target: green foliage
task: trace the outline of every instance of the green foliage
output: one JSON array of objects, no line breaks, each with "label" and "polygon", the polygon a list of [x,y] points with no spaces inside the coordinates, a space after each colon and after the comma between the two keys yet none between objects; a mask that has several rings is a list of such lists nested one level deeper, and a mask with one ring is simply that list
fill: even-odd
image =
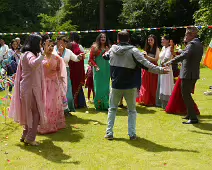
[{"label": "green foliage", "polygon": [[[4,120],[0,115],[0,155],[1,153],[0,166],[1,170],[25,169],[36,170],[40,169],[45,170],[73,170],[92,169],[96,170],[101,169],[140,170],[156,170],[160,169],[171,170],[210,170],[212,166],[212,147],[211,143],[212,137],[212,116],[210,103],[212,99],[212,96],[206,96],[202,93],[207,90],[212,81],[211,70],[205,68],[201,70],[201,79],[197,81],[195,88],[194,99],[200,110],[200,124],[194,125],[182,125],[180,116],[172,114],[167,114],[160,108],[153,107],[137,106],[137,121],[136,125],[138,138],[134,141],[130,141],[127,134],[128,124],[128,114],[126,109],[119,109],[116,115],[116,119],[114,127],[114,135],[115,139],[111,142],[103,138],[107,127],[107,112],[97,112],[92,104],[88,104],[89,108],[78,109],[72,116],[66,118],[66,128],[61,130],[56,133],[45,135],[38,135],[36,140],[42,143],[39,147],[25,146],[22,142],[18,142],[23,129],[19,124],[13,122],[7,118],[7,124],[3,124]],[[3,92],[0,92],[0,98],[4,97]],[[89,110],[88,114],[84,113]]]},{"label": "green foliage", "polygon": [[126,0],[123,0],[123,9],[122,13],[120,17],[121,21],[132,27],[141,27],[160,26],[158,25],[164,26],[165,23],[160,23],[161,21],[160,17],[162,17],[164,21],[165,14],[168,12],[168,5],[167,1],[161,0],[154,0],[156,1],[148,0],[134,0],[130,1]]},{"label": "green foliage", "polygon": [[[199,10],[195,12],[194,17],[196,25],[203,25],[207,26],[208,25],[212,25],[212,0],[199,0],[200,9]],[[206,46],[208,45],[212,36],[212,32],[211,29],[205,28],[203,28],[200,32],[201,39],[203,39]]]},{"label": "green foliage", "polygon": [[155,1],[149,0],[133,0],[129,1],[127,0],[123,0],[123,10],[120,16],[120,18],[121,22],[125,23],[131,26],[132,27],[153,27],[174,26],[182,26],[183,24],[188,25],[190,25],[194,23],[192,16],[194,12],[194,11],[198,9],[198,2],[193,2],[182,0],[177,1],[175,0],[153,0]]},{"label": "green foliage", "polygon": [[[99,0],[1,0],[0,7],[0,24],[1,22],[0,32],[20,32],[53,31],[66,31],[99,29],[100,17],[99,19],[100,7]],[[129,0],[104,0],[105,6],[104,10],[105,12],[105,29],[129,28],[152,27],[174,26],[193,25],[212,25],[212,0]],[[159,37],[163,34],[170,34],[179,44],[180,38],[184,36],[185,29],[171,30],[163,29],[159,31],[144,31],[141,33],[133,33],[132,38],[136,45],[141,40],[143,45],[146,38],[147,34],[153,33]],[[209,42],[212,35],[212,31],[208,29],[201,29],[201,39],[205,41],[206,46]],[[87,44],[91,44],[96,38],[97,34],[86,34],[82,35]],[[113,32],[108,34],[114,39]]]},{"label": "green foliage", "polygon": [[[39,16],[41,19],[41,23],[40,23],[43,29],[43,31],[75,31],[76,29],[76,27],[72,25],[71,20],[69,20],[65,22],[61,22],[63,18],[61,16],[59,15],[54,16],[52,17],[53,16],[49,16],[46,14],[40,14]],[[62,18],[60,19],[59,19],[60,17]]]},{"label": "green foliage", "polygon": [[[123,10],[120,16],[120,22],[125,23],[126,28],[128,25],[132,28],[152,27],[175,26],[194,25],[193,13],[200,8],[198,6],[198,1],[190,2],[192,1],[178,0],[140,0],[133,0],[129,1],[127,0],[123,0]],[[164,34],[168,34],[178,43],[182,42],[182,37],[184,37],[185,29],[172,30],[166,29],[162,29],[159,31],[155,30],[151,31],[146,31],[139,33],[134,33],[136,38],[135,43],[139,42],[139,38],[142,47],[144,46],[144,42],[148,34],[155,34],[160,40],[160,36]]]},{"label": "green foliage", "polygon": [[72,21],[69,19],[68,19],[70,14],[72,13],[72,7],[68,0],[64,0],[63,3],[62,7],[57,11],[55,15],[40,14],[38,17],[41,18],[41,22],[40,23],[42,27],[43,31],[72,31],[76,30],[76,27],[72,25]]},{"label": "green foliage", "polygon": [[1,0],[0,11],[0,24],[1,22],[0,32],[21,32],[25,31],[29,32],[40,31],[40,21],[37,16],[41,13],[51,14],[54,15],[56,11],[56,9],[58,9],[60,5],[60,0],[14,0]]}]

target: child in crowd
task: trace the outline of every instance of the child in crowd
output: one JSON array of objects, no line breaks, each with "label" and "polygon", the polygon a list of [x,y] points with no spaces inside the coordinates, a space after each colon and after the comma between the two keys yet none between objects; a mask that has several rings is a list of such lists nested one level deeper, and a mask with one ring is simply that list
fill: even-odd
[{"label": "child in crowd", "polygon": [[93,94],[93,100],[95,96],[94,88],[93,75],[93,67],[89,65],[86,73],[86,77],[85,88],[88,88],[88,102],[91,102],[90,97],[92,91]]}]

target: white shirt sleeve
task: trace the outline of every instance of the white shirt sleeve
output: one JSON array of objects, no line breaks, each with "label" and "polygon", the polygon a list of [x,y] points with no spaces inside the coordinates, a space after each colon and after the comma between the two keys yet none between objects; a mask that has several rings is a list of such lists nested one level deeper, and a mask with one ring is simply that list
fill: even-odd
[{"label": "white shirt sleeve", "polygon": [[7,44],[6,46],[6,51],[10,50],[9,49],[9,46]]},{"label": "white shirt sleeve", "polygon": [[80,51],[84,53],[85,53],[85,51],[81,44],[79,44]]},{"label": "white shirt sleeve", "polygon": [[69,61],[70,60],[77,62],[81,60],[78,59],[78,56],[74,54],[71,50],[67,49],[66,49],[70,57]]},{"label": "white shirt sleeve", "polygon": [[13,50],[11,49],[9,49],[8,54],[8,58],[11,58],[14,54]]}]

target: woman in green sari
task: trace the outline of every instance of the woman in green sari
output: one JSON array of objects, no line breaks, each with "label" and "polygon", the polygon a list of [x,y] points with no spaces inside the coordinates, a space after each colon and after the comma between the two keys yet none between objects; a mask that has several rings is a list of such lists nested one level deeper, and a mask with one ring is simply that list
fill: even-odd
[{"label": "woman in green sari", "polygon": [[92,45],[90,55],[89,62],[93,67],[94,65],[94,90],[95,92],[94,105],[97,110],[107,110],[109,106],[109,97],[110,87],[109,89],[110,83],[110,66],[109,61],[105,60],[104,59],[102,56],[108,49],[109,51],[109,42],[105,34],[103,33],[102,33],[98,35],[96,39],[96,42]]}]

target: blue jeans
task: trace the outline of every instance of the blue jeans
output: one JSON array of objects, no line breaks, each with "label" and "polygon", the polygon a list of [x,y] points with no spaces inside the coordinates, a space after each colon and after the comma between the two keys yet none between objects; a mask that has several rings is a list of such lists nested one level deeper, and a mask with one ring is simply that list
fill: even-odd
[{"label": "blue jeans", "polygon": [[120,101],[122,97],[124,97],[127,103],[128,111],[128,134],[130,137],[136,135],[136,118],[137,114],[136,107],[136,102],[137,90],[136,88],[123,90],[119,89],[116,89],[112,88],[110,95],[109,109],[108,112],[108,126],[106,132],[107,135],[113,135],[113,130],[116,114],[118,108],[118,104]]}]

